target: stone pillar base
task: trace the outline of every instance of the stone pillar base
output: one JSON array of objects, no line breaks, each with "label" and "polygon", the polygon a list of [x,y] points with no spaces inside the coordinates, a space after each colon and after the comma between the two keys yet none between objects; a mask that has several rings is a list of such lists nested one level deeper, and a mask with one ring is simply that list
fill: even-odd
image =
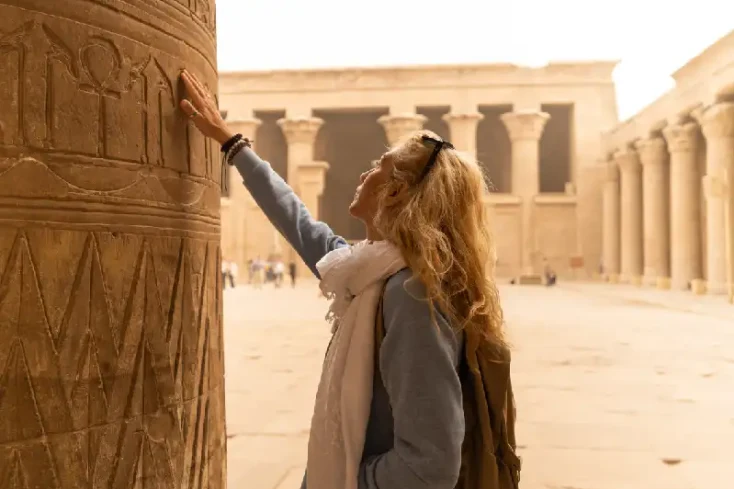
[{"label": "stone pillar base", "polygon": [[670,290],[671,288],[671,279],[668,277],[658,277],[656,281],[656,287],[661,290]]},{"label": "stone pillar base", "polygon": [[616,284],[620,283],[620,276],[617,274],[610,274],[609,276],[608,274],[607,281],[611,284]]},{"label": "stone pillar base", "polygon": [[696,295],[705,295],[707,292],[706,282],[701,279],[695,279],[691,281],[691,288],[692,292]]},{"label": "stone pillar base", "polygon": [[654,275],[645,275],[647,276],[643,276],[642,281],[643,284],[649,286],[655,286],[657,285],[658,277]]},{"label": "stone pillar base", "polygon": [[728,289],[727,284],[723,283],[716,283],[706,282],[706,293],[713,295],[722,295],[727,293]]},{"label": "stone pillar base", "polygon": [[643,284],[643,280],[641,276],[634,276],[630,278],[629,277],[629,282],[631,285],[640,286]]},{"label": "stone pillar base", "polygon": [[518,277],[516,283],[519,285],[543,285],[544,281],[542,276],[538,274],[523,274]]}]

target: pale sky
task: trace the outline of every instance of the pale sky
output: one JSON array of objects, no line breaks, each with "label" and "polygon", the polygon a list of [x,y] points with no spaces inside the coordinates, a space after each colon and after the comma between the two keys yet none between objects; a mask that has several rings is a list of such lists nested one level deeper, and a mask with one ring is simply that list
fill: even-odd
[{"label": "pale sky", "polygon": [[614,73],[621,119],[631,116],[671,87],[670,74],[719,38],[734,29],[734,0],[508,0],[501,2],[493,0],[217,0],[219,68],[223,71],[344,67],[507,62],[530,65],[541,65],[548,61],[611,59],[623,60]]}]

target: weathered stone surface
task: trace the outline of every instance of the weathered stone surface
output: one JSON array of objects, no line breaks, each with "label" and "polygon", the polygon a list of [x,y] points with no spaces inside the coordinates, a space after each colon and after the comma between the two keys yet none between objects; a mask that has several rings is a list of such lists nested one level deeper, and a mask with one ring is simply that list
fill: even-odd
[{"label": "weathered stone surface", "polygon": [[[518,409],[517,428],[522,462],[521,489],[693,489],[729,489],[734,472],[730,457],[734,431],[734,390],[734,355],[731,350],[731,306],[714,296],[694,296],[686,292],[618,285],[571,284],[563,281],[555,288],[502,286],[500,290],[513,349],[513,383]],[[294,288],[228,289],[224,292],[226,342],[229,487],[248,489],[297,489],[303,476],[313,400],[330,331],[323,318],[328,306],[314,285]]]},{"label": "weathered stone surface", "polygon": [[219,274],[219,226],[220,170],[216,147],[195,132],[176,108],[182,90],[177,76],[185,66],[202,78],[209,87],[216,87],[214,0],[119,1],[99,0],[0,0],[0,391],[0,488],[219,488],[225,485],[224,391]]}]

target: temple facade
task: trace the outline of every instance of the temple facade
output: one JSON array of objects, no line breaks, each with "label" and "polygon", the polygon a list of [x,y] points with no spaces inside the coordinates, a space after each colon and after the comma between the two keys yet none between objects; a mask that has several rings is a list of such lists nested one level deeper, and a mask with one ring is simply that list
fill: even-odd
[{"label": "temple facade", "polygon": [[[347,213],[360,174],[391,145],[405,135],[420,128],[430,129],[462,150],[476,156],[486,172],[491,190],[485,201],[491,213],[497,251],[497,274],[504,277],[537,277],[547,263],[562,277],[590,277],[599,271],[602,253],[602,195],[606,168],[597,161],[603,150],[600,133],[618,123],[612,72],[617,62],[553,63],[541,68],[520,67],[509,64],[220,73],[220,103],[234,129],[255,141],[254,148],[296,190],[312,214],[331,225],[335,232],[352,241],[365,238],[363,226]],[[229,192],[222,200],[223,255],[244,270],[249,259],[276,254],[298,263],[303,274],[306,270],[257,207],[237,176],[231,171]]]},{"label": "temple facade", "polygon": [[603,195],[603,258],[604,278],[611,282],[622,282],[712,294],[727,294],[734,298],[734,240],[732,236],[734,225],[734,57],[734,30],[674,73],[675,87],[636,115],[603,134],[601,164],[607,169]]}]

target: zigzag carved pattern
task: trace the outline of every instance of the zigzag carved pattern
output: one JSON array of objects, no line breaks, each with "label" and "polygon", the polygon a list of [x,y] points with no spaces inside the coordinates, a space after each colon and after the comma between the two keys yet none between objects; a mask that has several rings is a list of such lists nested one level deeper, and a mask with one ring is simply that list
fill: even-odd
[{"label": "zigzag carved pattern", "polygon": [[149,238],[111,233],[87,233],[29,228],[12,236],[0,236],[0,369],[0,487],[6,489],[41,487],[51,489],[217,489],[224,486],[224,419],[222,370],[219,256],[218,243],[176,238]]}]

